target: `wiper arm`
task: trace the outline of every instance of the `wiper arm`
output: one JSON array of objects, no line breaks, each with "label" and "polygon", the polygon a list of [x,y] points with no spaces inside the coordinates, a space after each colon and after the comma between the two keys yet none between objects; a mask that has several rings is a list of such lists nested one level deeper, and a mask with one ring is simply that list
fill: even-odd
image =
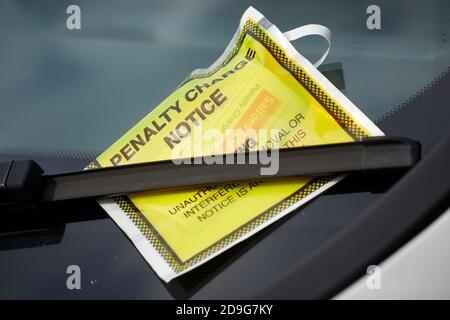
[{"label": "wiper arm", "polygon": [[[420,143],[411,139],[395,137],[371,137],[360,142],[342,143],[292,148],[279,150],[279,170],[275,175],[261,176],[261,168],[268,167],[262,164],[234,164],[207,164],[195,158],[190,158],[178,165],[171,160],[151,162],[50,175],[45,175],[39,165],[30,160],[0,163],[0,204],[8,204],[32,202],[46,202],[94,197],[111,196],[137,192],[248,180],[296,176],[312,176],[333,175],[358,172],[376,172],[408,169],[420,160]],[[257,156],[256,151],[221,155],[223,159],[245,155],[245,160]]]}]

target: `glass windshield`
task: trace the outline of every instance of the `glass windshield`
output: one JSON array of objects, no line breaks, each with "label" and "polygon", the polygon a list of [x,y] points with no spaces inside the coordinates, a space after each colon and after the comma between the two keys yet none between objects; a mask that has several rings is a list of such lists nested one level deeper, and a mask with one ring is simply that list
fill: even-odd
[{"label": "glass windshield", "polygon": [[[35,4],[28,1],[1,2],[0,99],[0,147],[44,148],[98,152],[102,151],[163,100],[194,69],[208,66],[219,57],[234,33],[242,13],[250,5],[242,1],[238,4],[228,1],[165,1],[161,3],[149,3],[145,1],[91,1],[81,2],[81,30],[68,30],[66,26],[66,4],[55,1],[42,1]],[[320,23],[332,29],[333,40],[331,53],[325,63],[341,63],[347,96],[373,120],[385,114],[430,83],[450,65],[449,20],[445,14],[449,12],[450,4],[445,1],[425,1],[406,5],[400,2],[379,1],[381,12],[381,30],[369,30],[366,25],[366,5],[348,1],[296,1],[281,3],[261,0],[256,7],[283,31],[309,23]],[[312,61],[321,56],[325,48],[323,40],[312,37],[293,42],[299,51]]]},{"label": "glass windshield", "polygon": [[[81,9],[81,30],[68,30],[66,23],[68,2],[46,0],[38,1],[0,1],[0,160],[22,158],[37,159],[47,172],[82,168],[147,114],[175,89],[192,70],[208,66],[219,57],[234,34],[242,14],[249,5],[253,5],[283,32],[307,23],[319,23],[331,28],[333,37],[331,51],[320,70],[387,134],[407,136],[421,141],[425,153],[448,131],[450,70],[450,1],[377,1],[381,15],[380,29],[369,29],[367,24],[369,3],[354,1],[248,1],[165,1],[158,3],[146,1],[76,1]],[[254,298],[321,244],[355,219],[387,189],[390,179],[372,180],[370,189],[355,178],[349,177],[328,192],[196,270],[166,285],[153,272],[124,234],[95,203],[81,203],[49,209],[51,217],[1,224],[0,231],[0,297],[39,298],[189,298]],[[327,46],[322,39],[311,37],[293,42],[298,51],[311,61],[317,61]],[[66,268],[73,263],[82,267],[84,289],[77,293],[66,289]]]}]

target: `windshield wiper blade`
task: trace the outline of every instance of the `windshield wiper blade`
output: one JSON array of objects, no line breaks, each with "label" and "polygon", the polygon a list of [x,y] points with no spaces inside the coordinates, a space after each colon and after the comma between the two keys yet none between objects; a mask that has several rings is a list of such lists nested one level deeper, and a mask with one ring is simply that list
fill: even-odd
[{"label": "windshield wiper blade", "polygon": [[[120,195],[134,192],[158,190],[257,179],[267,179],[281,177],[334,175],[347,173],[404,170],[413,166],[420,158],[420,143],[407,138],[393,137],[372,137],[359,142],[340,143],[283,149],[278,150],[278,171],[272,175],[261,175],[261,168],[267,168],[268,164],[250,164],[248,159],[259,159],[256,151],[251,151],[221,155],[225,163],[227,158],[234,159],[234,164],[207,164],[200,158],[187,158],[180,164],[176,164],[171,160],[151,162],[49,175],[44,175],[42,169],[32,160],[0,163],[0,204],[35,202],[45,202],[74,199]],[[236,158],[245,156],[245,164],[236,164]],[[274,162],[277,158],[271,158]]]}]

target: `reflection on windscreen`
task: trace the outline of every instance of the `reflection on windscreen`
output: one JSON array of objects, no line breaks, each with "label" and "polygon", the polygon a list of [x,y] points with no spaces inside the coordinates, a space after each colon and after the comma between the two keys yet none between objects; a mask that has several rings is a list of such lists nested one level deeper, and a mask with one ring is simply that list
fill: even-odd
[{"label": "reflection on windscreen", "polygon": [[[165,1],[161,3],[142,1],[77,1],[82,11],[82,29],[69,31],[66,27],[66,3],[47,0],[38,3],[27,1],[0,2],[0,14],[2,47],[0,51],[0,147],[49,148],[66,150],[101,151],[107,147],[169,94],[193,69],[207,66],[217,59],[231,38],[243,11],[250,5],[251,1],[232,2],[223,0],[214,2],[196,1]],[[340,62],[343,67],[346,91],[349,98],[374,120],[392,109],[426,85],[441,73],[450,63],[448,32],[450,21],[446,15],[450,8],[450,3],[443,1],[432,1],[404,4],[400,2],[378,1],[382,15],[381,30],[367,30],[366,25],[366,6],[352,2],[310,1],[287,1],[283,3],[259,0],[256,7],[283,30],[310,23],[322,23],[333,30],[332,51],[325,63]],[[319,57],[325,45],[318,39],[304,39],[295,44],[298,50],[312,60]]]}]

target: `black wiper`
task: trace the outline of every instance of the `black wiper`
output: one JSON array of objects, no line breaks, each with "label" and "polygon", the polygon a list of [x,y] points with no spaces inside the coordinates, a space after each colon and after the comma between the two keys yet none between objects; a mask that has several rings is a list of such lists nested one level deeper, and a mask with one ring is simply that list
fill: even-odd
[{"label": "black wiper", "polygon": [[[49,175],[44,175],[38,164],[31,160],[0,163],[0,204],[21,204],[29,202],[35,203],[84,198],[120,195],[135,192],[156,190],[257,179],[267,179],[294,176],[312,176],[333,175],[360,172],[374,172],[410,169],[420,158],[420,143],[411,139],[395,137],[372,137],[359,142],[332,144],[284,149],[279,149],[279,170],[275,175],[261,176],[261,169],[267,166],[260,163],[256,164],[237,164],[233,165],[221,164],[206,164],[198,158],[190,158],[177,165],[171,160],[151,162]],[[246,159],[258,156],[255,151],[223,155],[222,158],[230,157],[236,159],[245,155]]]}]

